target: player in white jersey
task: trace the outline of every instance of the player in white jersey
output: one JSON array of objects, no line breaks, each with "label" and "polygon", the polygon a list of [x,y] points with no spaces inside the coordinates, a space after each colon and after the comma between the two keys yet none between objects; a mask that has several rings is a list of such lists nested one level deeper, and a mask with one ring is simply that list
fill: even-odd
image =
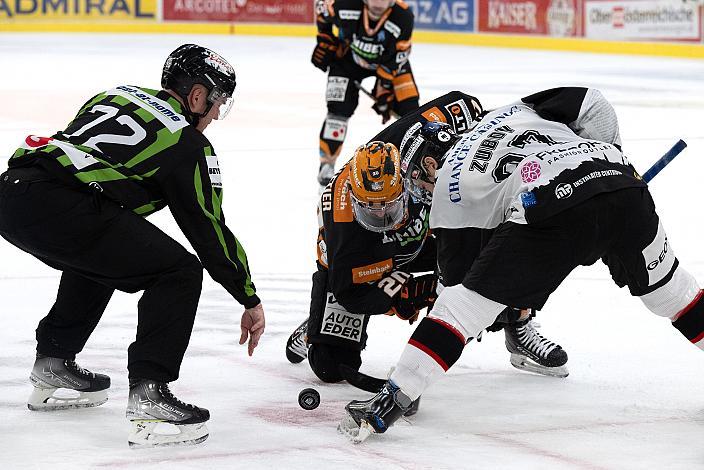
[{"label": "player in white jersey", "polygon": [[[582,88],[558,88],[538,93],[487,113],[447,152],[435,179],[430,224],[438,240],[440,269],[454,266],[453,258],[463,258],[468,269],[460,283],[442,290],[431,312],[418,325],[383,390],[370,400],[349,402],[339,429],[359,443],[372,433],[382,433],[397,420],[416,398],[458,360],[466,343],[493,322],[506,305],[539,309],[570,272],[579,265],[590,265],[601,259],[608,267],[617,286],[627,286],[654,314],[668,318],[689,341],[704,350],[704,297],[696,280],[679,265],[661,224],[647,186],[622,153],[615,111],[597,90]],[[480,247],[480,230],[494,229],[488,243]]]}]

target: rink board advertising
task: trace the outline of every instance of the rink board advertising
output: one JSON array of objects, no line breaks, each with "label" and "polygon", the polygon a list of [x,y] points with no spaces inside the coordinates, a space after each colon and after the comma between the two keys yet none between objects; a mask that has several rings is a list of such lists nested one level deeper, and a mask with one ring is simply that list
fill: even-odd
[{"label": "rink board advertising", "polygon": [[577,0],[478,0],[478,31],[490,33],[507,33],[544,35],[558,37],[573,37],[581,34],[581,24],[580,20],[582,3]]},{"label": "rink board advertising", "polygon": [[49,20],[54,21],[63,21],[78,22],[87,20],[96,22],[111,21],[155,21],[158,16],[158,0],[0,0],[0,20],[43,21]]},{"label": "rink board advertising", "polygon": [[701,9],[698,3],[673,0],[667,1],[643,0],[613,1],[589,1],[585,1],[584,25],[585,37],[593,39],[618,40],[701,41]]},{"label": "rink board advertising", "polygon": [[193,21],[218,21],[264,23],[292,23],[311,24],[314,18],[313,5],[313,0],[163,0],[163,20]]},{"label": "rink board advertising", "polygon": [[405,1],[414,13],[415,19],[414,27],[419,29],[442,30],[471,32],[474,31],[474,0],[407,0]]}]

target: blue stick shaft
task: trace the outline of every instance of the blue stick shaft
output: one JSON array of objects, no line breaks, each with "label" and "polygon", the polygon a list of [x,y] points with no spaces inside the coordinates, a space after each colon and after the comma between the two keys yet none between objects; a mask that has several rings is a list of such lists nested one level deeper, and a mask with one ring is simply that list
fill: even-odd
[{"label": "blue stick shaft", "polygon": [[643,180],[647,183],[649,182],[666,166],[680,153],[688,146],[684,141],[680,139],[674,146],[659,159],[645,172],[643,176]]}]

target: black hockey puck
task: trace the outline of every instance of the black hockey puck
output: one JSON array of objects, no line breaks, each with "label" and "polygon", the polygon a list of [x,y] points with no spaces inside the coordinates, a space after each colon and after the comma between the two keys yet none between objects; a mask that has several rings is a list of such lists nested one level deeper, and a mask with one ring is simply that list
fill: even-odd
[{"label": "black hockey puck", "polygon": [[298,400],[300,407],[306,410],[312,410],[318,407],[321,400],[320,395],[318,391],[312,388],[306,388],[299,393]]}]

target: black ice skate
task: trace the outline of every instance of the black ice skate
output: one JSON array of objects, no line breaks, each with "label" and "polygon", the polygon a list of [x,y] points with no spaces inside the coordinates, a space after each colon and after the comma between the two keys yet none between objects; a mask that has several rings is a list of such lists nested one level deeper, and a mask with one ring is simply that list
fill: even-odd
[{"label": "black ice skate", "polygon": [[506,349],[511,353],[511,364],[519,369],[544,375],[565,378],[569,373],[565,365],[568,359],[567,353],[563,350],[561,346],[548,340],[538,333],[530,320],[504,325]]},{"label": "black ice skate", "polygon": [[[198,444],[206,440],[209,434],[205,424],[209,419],[209,410],[181,402],[174,396],[166,383],[152,380],[140,380],[130,386],[126,417],[132,422],[132,428],[128,438],[129,447],[148,447],[178,445],[189,445]],[[178,433],[173,433],[175,427]]]},{"label": "black ice skate", "polygon": [[338,426],[338,431],[344,434],[355,443],[361,443],[373,433],[383,433],[398,420],[401,416],[406,414],[412,406],[412,400],[401,391],[390,379],[378,394],[369,400],[365,401],[352,401],[345,408],[347,413]]},{"label": "black ice skate", "polygon": [[93,373],[77,365],[75,361],[58,358],[38,356],[35,362],[30,376],[30,380],[34,388],[28,400],[28,409],[35,411],[49,411],[73,408],[79,408],[99,406],[108,400],[107,390],[110,386],[110,378],[106,375]]},{"label": "black ice skate", "polygon": [[321,162],[319,169],[318,177],[318,181],[321,187],[324,188],[329,184],[335,174],[334,163],[325,163]]},{"label": "black ice skate", "polygon": [[307,358],[309,345],[308,346],[306,337],[307,331],[308,319],[307,319],[297,327],[287,340],[286,349],[286,356],[289,362],[296,364],[301,362]]}]

